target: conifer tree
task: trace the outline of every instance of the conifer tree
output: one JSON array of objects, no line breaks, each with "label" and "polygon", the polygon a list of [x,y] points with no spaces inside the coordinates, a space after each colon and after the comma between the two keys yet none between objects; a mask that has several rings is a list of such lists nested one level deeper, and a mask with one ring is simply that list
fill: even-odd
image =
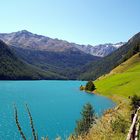
[{"label": "conifer tree", "polygon": [[95,114],[95,112],[91,104],[90,103],[86,103],[88,104],[84,105],[83,109],[81,113],[82,117],[78,122],[77,120],[77,125],[75,129],[75,132],[77,136],[80,135],[86,134],[94,123],[96,122],[96,118],[97,118]]},{"label": "conifer tree", "polygon": [[88,81],[85,87],[85,90],[91,91],[95,90],[95,86],[93,82],[92,81]]}]

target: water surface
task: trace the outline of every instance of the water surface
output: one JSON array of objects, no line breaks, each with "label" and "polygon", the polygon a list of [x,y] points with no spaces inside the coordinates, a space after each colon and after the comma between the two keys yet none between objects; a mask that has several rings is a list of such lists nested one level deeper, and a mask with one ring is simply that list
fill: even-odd
[{"label": "water surface", "polygon": [[101,115],[105,110],[114,106],[115,105],[112,101],[105,97],[101,96],[94,95],[88,94],[84,92],[78,91],[81,84],[83,85],[87,82],[81,81],[53,81],[46,80],[42,81],[0,81],[0,139],[5,140],[10,140],[8,139],[17,140],[21,139],[15,123],[14,115],[14,111],[13,104],[16,104],[17,108],[18,108],[19,120],[25,134],[28,139],[32,137],[30,128],[28,115],[25,106],[26,102],[29,107],[34,121],[35,127],[38,133],[39,137],[44,136],[49,136],[50,140],[53,140],[56,136],[60,136],[64,138],[68,136],[69,134],[73,132],[76,124],[76,120],[80,119],[80,112],[83,106],[84,105],[89,102],[93,105],[95,110],[98,115]]}]

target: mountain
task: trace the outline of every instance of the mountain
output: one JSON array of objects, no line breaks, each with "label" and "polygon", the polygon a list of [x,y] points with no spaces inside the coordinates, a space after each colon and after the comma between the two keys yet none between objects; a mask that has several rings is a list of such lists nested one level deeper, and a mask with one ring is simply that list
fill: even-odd
[{"label": "mountain", "polygon": [[84,65],[88,63],[97,61],[101,59],[100,57],[94,56],[86,53],[75,47],[76,44],[61,40],[55,39],[51,39],[51,38],[39,35],[33,34],[25,30],[21,31],[8,34],[0,34],[0,38],[10,45],[10,47],[18,57],[26,62],[39,68],[46,71],[50,71],[54,73],[57,73],[69,79],[76,79],[76,78],[79,74],[78,69],[80,69]]},{"label": "mountain", "polygon": [[45,51],[58,52],[62,52],[67,50],[68,49],[73,48],[73,46],[71,46],[71,44],[66,41],[64,41],[56,39],[51,39],[51,38],[40,35],[34,34],[25,30],[20,31],[7,34],[3,33],[5,34],[0,34],[0,38],[6,42],[6,43],[10,45],[15,46],[26,49],[41,50]]},{"label": "mountain", "polygon": [[94,56],[104,57],[110,54],[119,48],[126,43],[122,42],[119,42],[121,43],[111,44],[112,43],[105,44],[95,45],[97,46],[85,45],[77,46],[80,50],[86,53],[90,54]]},{"label": "mountain", "polygon": [[18,58],[11,50],[8,45],[7,45],[2,41],[0,39],[0,80],[24,80],[29,79],[27,80],[36,79],[54,79],[54,78],[58,79],[62,79],[62,77],[56,74],[50,72],[46,72],[41,70],[26,63]]},{"label": "mountain", "polygon": [[129,41],[114,52],[107,56],[102,59],[97,63],[91,62],[93,63],[88,64],[81,69],[81,74],[79,78],[80,79],[89,80],[93,79],[93,80],[107,73],[120,64],[128,59],[140,50],[140,33],[138,33],[132,37]]},{"label": "mountain", "polygon": [[102,57],[106,56],[114,51],[119,47],[123,45],[124,43],[121,42],[116,44],[104,44],[95,46],[87,45],[81,45],[73,43],[70,43],[66,41],[57,39],[53,39],[45,36],[34,34],[25,30],[20,31],[11,33],[4,33],[0,34],[0,39],[1,39],[8,44],[13,46],[17,46],[21,48],[27,49],[40,50],[52,52],[65,52],[70,49],[71,50],[76,49],[77,47],[77,51],[81,51],[80,50],[85,53],[90,54],[94,56],[97,56]]},{"label": "mountain", "polygon": [[[64,77],[68,79],[77,79],[78,77],[81,79],[92,79],[96,78],[105,73],[110,71],[113,68],[118,65],[121,58],[121,52],[125,51],[125,54],[128,50],[127,47],[122,47],[126,45],[122,42],[115,44],[106,44],[94,46],[88,45],[79,45],[74,43],[70,43],[66,41],[62,40],[54,39],[40,35],[34,34],[25,30],[20,31],[11,33],[4,33],[0,34],[0,39],[1,39],[7,43],[16,56],[25,62],[44,71],[46,71],[55,74],[57,73],[60,76]],[[117,54],[115,53],[118,52]],[[115,56],[113,55],[116,54]]]}]

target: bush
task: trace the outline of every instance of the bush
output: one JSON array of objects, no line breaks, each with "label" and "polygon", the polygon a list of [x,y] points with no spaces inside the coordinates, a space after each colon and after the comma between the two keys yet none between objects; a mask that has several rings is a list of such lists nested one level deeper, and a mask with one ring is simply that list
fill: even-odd
[{"label": "bush", "polygon": [[116,119],[113,121],[111,123],[112,128],[113,132],[118,133],[116,132],[121,133],[125,133],[123,134],[127,133],[128,123],[123,116],[119,115],[118,115]]}]

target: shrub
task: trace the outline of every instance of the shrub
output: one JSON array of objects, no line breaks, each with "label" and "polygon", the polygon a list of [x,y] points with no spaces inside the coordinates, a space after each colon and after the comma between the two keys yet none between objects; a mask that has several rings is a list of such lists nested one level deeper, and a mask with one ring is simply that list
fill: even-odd
[{"label": "shrub", "polygon": [[123,134],[127,133],[128,123],[122,115],[115,116],[117,117],[117,118],[111,122],[111,124],[113,132],[118,133],[116,132],[121,133],[125,133]]}]

